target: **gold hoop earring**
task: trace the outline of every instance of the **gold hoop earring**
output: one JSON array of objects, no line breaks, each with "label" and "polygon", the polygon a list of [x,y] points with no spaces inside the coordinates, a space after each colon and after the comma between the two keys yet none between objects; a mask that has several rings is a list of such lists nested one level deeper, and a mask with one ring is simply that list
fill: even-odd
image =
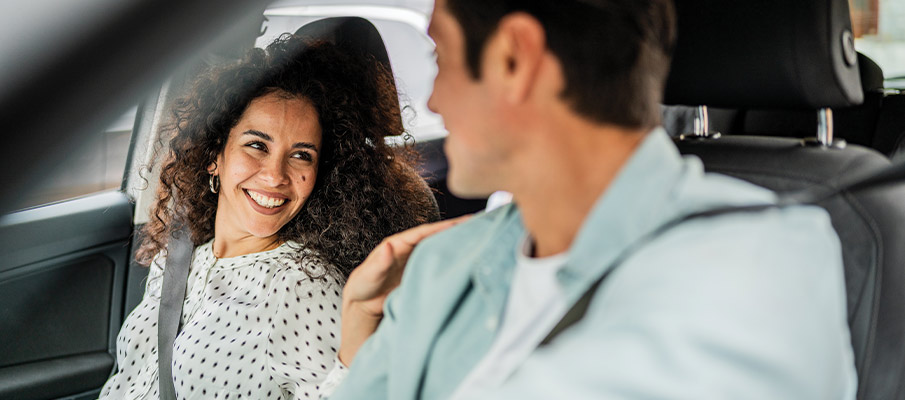
[{"label": "gold hoop earring", "polygon": [[210,191],[215,194],[217,194],[219,190],[220,186],[220,181],[218,176],[216,175],[210,175],[209,183]]}]

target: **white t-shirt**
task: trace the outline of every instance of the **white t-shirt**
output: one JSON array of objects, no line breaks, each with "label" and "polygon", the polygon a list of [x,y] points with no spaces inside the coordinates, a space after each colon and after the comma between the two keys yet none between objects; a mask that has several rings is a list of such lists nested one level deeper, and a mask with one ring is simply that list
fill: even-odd
[{"label": "white t-shirt", "polygon": [[531,240],[526,236],[521,242],[517,251],[515,268],[501,326],[493,343],[487,353],[464,379],[450,399],[471,399],[488,389],[497,387],[505,381],[540,343],[568,311],[568,306],[555,274],[564,266],[568,256],[567,252],[543,258],[530,258]]}]

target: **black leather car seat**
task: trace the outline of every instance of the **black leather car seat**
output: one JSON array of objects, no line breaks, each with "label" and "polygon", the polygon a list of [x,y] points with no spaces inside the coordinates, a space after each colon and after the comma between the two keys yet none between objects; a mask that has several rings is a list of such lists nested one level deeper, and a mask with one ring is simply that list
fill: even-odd
[{"label": "black leather car seat", "polygon": [[905,93],[887,93],[883,98],[883,102],[881,107],[873,142],[872,147],[888,155],[895,160],[905,158]]},{"label": "black leather car seat", "polygon": [[[699,156],[708,171],[728,174],[780,192],[816,187],[835,188],[845,181],[889,165],[889,159],[875,150],[833,139],[832,109],[856,106],[864,101],[846,0],[766,0],[755,2],[729,2],[713,0],[676,0],[679,36],[664,101],[668,104],[698,106],[697,131],[676,140],[681,152]],[[905,245],[905,185],[897,185],[860,192],[845,192],[818,204],[829,212],[842,244],[848,302],[849,323],[859,381],[859,399],[897,399],[905,396]],[[720,135],[710,130],[705,106],[733,109],[774,109],[810,113],[819,141],[779,137]],[[796,128],[789,126],[786,130],[791,136]]]}]

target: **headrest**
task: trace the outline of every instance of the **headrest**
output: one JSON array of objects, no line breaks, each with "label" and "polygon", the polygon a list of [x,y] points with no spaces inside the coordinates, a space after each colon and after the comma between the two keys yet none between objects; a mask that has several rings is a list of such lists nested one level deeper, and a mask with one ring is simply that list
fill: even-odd
[{"label": "headrest", "polygon": [[859,52],[858,55],[858,63],[862,88],[864,92],[869,92],[882,91],[884,87],[884,77],[882,69],[878,64],[868,57]]},{"label": "headrest", "polygon": [[295,35],[308,38],[330,42],[372,56],[391,72],[392,70],[386,48],[381,36],[374,25],[366,19],[358,17],[333,17],[314,21],[303,26],[296,31]]},{"label": "headrest", "polygon": [[678,22],[678,37],[664,99],[664,104],[701,105],[728,108],[811,109],[852,106],[862,102],[863,98],[847,0],[767,0],[745,1],[705,0],[675,0]]},{"label": "headrest", "polygon": [[[301,27],[295,32],[296,36],[333,43],[349,51],[357,52],[362,56],[371,56],[384,66],[390,76],[389,80],[393,86],[393,91],[398,93],[395,84],[394,76],[387,51],[381,36],[374,25],[366,19],[358,17],[332,17],[311,22]],[[398,111],[399,105],[397,101],[396,106]],[[399,124],[402,126],[401,116]]]}]

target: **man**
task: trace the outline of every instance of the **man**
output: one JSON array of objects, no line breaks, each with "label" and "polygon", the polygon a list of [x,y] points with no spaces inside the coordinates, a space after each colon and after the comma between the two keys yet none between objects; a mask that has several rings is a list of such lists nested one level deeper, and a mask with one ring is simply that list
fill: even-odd
[{"label": "man", "polygon": [[[428,33],[436,42],[438,72],[429,106],[442,115],[449,131],[445,149],[450,163],[449,188],[459,196],[480,197],[499,189],[513,193],[514,203],[470,219],[421,227],[387,238],[353,274],[344,291],[341,361],[352,369],[331,372],[329,386],[343,381],[330,399],[538,398],[841,399],[854,397],[855,376],[845,314],[845,295],[839,245],[825,212],[815,207],[794,207],[692,220],[664,230],[670,222],[695,212],[726,206],[769,203],[774,194],[734,179],[703,174],[699,160],[682,158],[659,125],[659,107],[674,39],[674,14],[669,0],[567,0],[561,1],[437,0]],[[604,276],[581,319],[554,337],[549,335],[572,307]],[[405,267],[400,286],[388,297]]]}]

